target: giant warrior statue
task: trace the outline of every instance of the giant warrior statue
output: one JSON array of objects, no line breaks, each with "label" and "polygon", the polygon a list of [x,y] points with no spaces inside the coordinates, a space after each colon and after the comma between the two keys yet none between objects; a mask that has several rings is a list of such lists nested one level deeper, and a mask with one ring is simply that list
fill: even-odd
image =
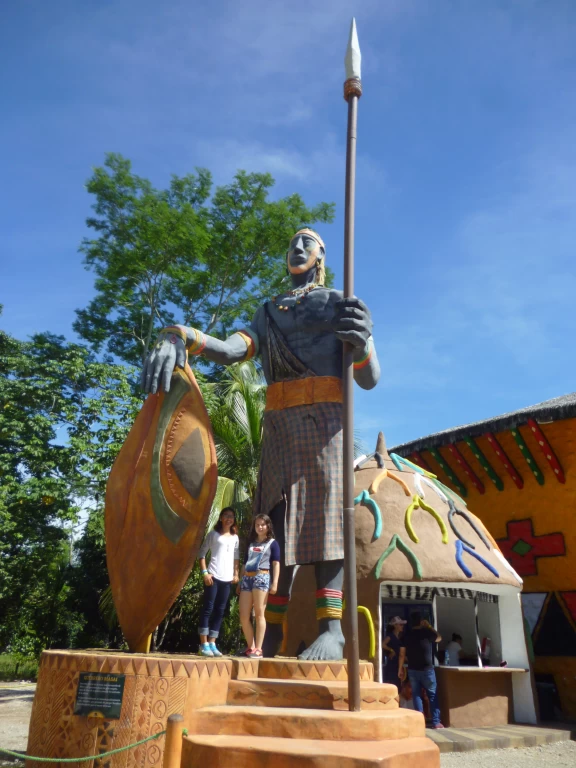
[{"label": "giant warrior statue", "polygon": [[341,629],[344,550],[343,523],[342,384],[343,341],[353,345],[354,379],[365,390],[377,385],[380,371],[372,336],[372,320],[367,306],[356,297],[342,299],[342,292],[324,287],[325,247],[320,235],[305,227],[296,233],[290,243],[286,258],[293,288],[259,307],[250,326],[223,341],[191,328],[174,326],[163,330],[142,371],[142,385],[146,392],[169,391],[174,368],[184,368],[188,354],[205,356],[210,362],[227,365],[260,356],[267,385],[261,464],[253,513],[265,513],[271,516],[282,553],[281,572],[277,596],[269,596],[266,614],[267,626],[263,655],[274,656],[283,641],[283,616],[287,608],[297,565],[315,564],[318,637],[299,658],[305,659],[341,659],[345,640]]}]

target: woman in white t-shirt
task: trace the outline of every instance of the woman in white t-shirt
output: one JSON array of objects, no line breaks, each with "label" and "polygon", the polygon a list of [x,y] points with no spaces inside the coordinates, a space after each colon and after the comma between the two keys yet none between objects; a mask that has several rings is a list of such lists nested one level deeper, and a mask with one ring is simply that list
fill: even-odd
[{"label": "woman in white t-shirt", "polygon": [[[216,642],[229,596],[231,584],[239,581],[239,541],[234,510],[228,506],[220,514],[219,520],[215,527],[206,537],[199,551],[199,560],[204,582],[204,599],[199,628],[201,655],[211,657],[223,655],[216,646]],[[211,552],[210,565],[206,567],[206,553]]]},{"label": "woman in white t-shirt", "polygon": [[455,667],[459,666],[460,660],[460,654],[462,650],[462,637],[456,633],[452,633],[452,640],[447,644],[445,649],[446,659],[446,665]]}]

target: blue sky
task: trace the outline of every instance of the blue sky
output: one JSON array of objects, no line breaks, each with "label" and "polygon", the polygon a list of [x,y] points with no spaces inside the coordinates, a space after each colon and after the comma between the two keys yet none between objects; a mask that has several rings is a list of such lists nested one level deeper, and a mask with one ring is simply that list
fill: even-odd
[{"label": "blue sky", "polygon": [[346,107],[342,97],[343,61],[351,15],[356,15],[362,55],[364,93],[359,114],[356,243],[356,292],[372,309],[383,380],[371,393],[356,391],[356,425],[371,445],[379,428],[391,444],[538,402],[576,389],[576,362],[574,358],[576,275],[576,4],[571,0],[484,0],[480,3],[443,0],[294,0],[290,3],[259,0],[197,2],[136,0],[5,0],[0,11],[0,104],[0,300],[5,306],[2,328],[21,337],[47,329],[70,337],[75,308],[84,307],[93,295],[93,275],[84,270],[78,250],[91,202],[83,183],[109,150],[131,158],[135,172],[160,185],[201,165],[210,168],[217,183],[228,183],[238,168],[271,172],[277,180],[276,195],[300,192],[308,202],[336,201],[336,223],[322,228],[328,259],[341,285]]}]

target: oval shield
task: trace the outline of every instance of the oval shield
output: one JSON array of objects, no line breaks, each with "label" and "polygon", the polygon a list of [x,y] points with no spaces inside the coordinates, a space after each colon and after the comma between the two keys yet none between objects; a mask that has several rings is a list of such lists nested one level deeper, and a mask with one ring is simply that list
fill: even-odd
[{"label": "oval shield", "polygon": [[185,369],[176,369],[172,378],[170,392],[148,396],[111,470],[106,489],[105,522],[107,563],[115,606],[123,633],[132,651],[141,648],[145,640],[161,622],[187,580],[200,546],[217,485],[217,469],[215,448],[209,417],[192,370],[187,364]]}]

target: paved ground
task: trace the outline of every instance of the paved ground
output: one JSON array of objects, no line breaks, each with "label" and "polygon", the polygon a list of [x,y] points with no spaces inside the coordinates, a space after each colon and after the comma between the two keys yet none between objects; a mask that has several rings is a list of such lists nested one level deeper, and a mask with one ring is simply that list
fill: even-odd
[{"label": "paved ground", "polygon": [[576,738],[576,727],[557,723],[543,726],[511,725],[476,728],[446,728],[439,730],[427,729],[427,735],[437,743],[441,753],[530,747],[535,747],[565,741]]},{"label": "paved ground", "polygon": [[[28,727],[36,684],[25,683],[10,683],[0,682],[0,747],[22,752],[26,747],[28,735]],[[0,754],[0,766],[7,756]]]},{"label": "paved ground", "polygon": [[574,768],[576,764],[576,741],[565,741],[559,743],[529,748],[484,750],[446,753],[441,754],[441,768]]},{"label": "paved ground", "polygon": [[[478,740],[477,736],[471,739],[471,731],[460,731],[464,740],[463,743],[469,751],[458,751],[441,754],[441,768],[576,768],[576,741],[566,741],[527,748],[509,749],[497,749],[475,748],[470,750],[470,741]],[[0,683],[0,746],[14,751],[23,752],[26,748],[29,721],[35,688],[35,684],[23,683]],[[501,747],[505,745],[503,739],[512,737],[512,744],[517,739],[516,730],[520,726],[500,730],[499,734],[481,734],[480,742],[487,738],[499,738]],[[455,741],[457,736],[456,729],[446,729],[444,737],[446,741]],[[9,765],[16,768],[14,762],[5,762],[6,756],[0,755],[0,766]],[[541,729],[526,729],[530,731],[530,738],[535,738],[533,733]],[[484,729],[475,729],[476,733]]]},{"label": "paved ground", "polygon": [[28,727],[36,684],[16,683],[0,683],[0,747],[4,747],[12,750],[19,751],[26,747],[28,732]]}]

